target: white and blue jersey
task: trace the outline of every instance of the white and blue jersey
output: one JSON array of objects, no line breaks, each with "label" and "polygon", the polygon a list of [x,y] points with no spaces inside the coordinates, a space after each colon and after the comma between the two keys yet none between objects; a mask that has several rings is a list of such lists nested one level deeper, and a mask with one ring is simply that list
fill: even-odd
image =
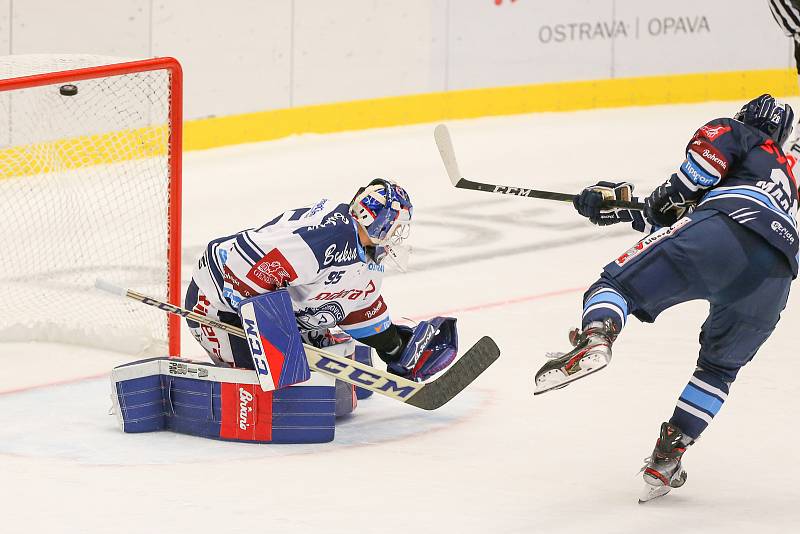
[{"label": "white and blue jersey", "polygon": [[218,311],[235,313],[241,300],[286,286],[291,299],[298,327],[305,331],[325,329],[337,326],[355,338],[363,338],[383,332],[391,325],[388,309],[381,295],[383,267],[370,259],[359,240],[356,223],[350,214],[348,204],[339,204],[323,199],[315,204],[283,213],[262,226],[210,241],[193,274],[193,279],[209,304]]},{"label": "white and blue jersey", "polygon": [[798,233],[797,222],[798,198],[797,185],[789,163],[781,148],[767,135],[756,129],[730,118],[713,119],[697,131],[687,146],[685,159],[678,171],[668,180],[671,187],[688,201],[697,203],[697,210],[711,209],[724,213],[738,223],[757,233],[786,256],[796,278],[798,271]]}]

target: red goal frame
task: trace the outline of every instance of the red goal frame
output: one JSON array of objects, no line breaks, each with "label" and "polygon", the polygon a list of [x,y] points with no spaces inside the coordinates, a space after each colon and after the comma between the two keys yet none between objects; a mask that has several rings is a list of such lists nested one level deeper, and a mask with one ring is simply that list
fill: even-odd
[{"label": "red goal frame", "polygon": [[[168,160],[169,172],[168,233],[167,282],[169,303],[181,307],[181,273],[182,159],[183,83],[182,69],[178,61],[170,56],[126,62],[5,79],[0,81],[0,92],[66,82],[83,80],[157,70],[169,71],[170,87],[169,107],[170,129],[168,141],[169,149]],[[167,330],[170,356],[175,357],[180,356],[180,317],[170,313],[167,320]]]}]

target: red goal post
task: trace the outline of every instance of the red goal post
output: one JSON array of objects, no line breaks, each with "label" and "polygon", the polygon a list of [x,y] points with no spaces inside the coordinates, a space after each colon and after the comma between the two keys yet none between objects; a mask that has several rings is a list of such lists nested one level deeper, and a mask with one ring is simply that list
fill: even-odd
[{"label": "red goal post", "polygon": [[[0,310],[0,341],[39,339],[100,346],[138,353],[168,350],[172,357],[180,354],[180,318],[160,312],[149,316],[125,303],[114,302],[90,288],[95,278],[104,277],[131,288],[153,286],[172,304],[181,305],[181,223],[182,69],[177,60],[169,57],[129,61],[93,56],[53,56],[38,55],[0,57],[0,208],[12,222],[0,224],[0,232],[13,236],[4,253],[20,260],[0,260],[0,301],[11,311],[5,314]],[[101,306],[96,314],[89,310]]]}]

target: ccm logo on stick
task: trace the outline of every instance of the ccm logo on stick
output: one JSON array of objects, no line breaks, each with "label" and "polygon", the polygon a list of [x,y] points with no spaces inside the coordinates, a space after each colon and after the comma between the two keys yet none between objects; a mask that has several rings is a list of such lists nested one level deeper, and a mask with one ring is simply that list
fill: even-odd
[{"label": "ccm logo on stick", "polygon": [[322,356],[315,365],[316,368],[326,371],[329,373],[345,375],[351,380],[366,385],[377,386],[379,390],[383,391],[396,393],[398,397],[404,398],[415,391],[415,388],[410,386],[401,386],[393,380],[360,369]]},{"label": "ccm logo on stick", "polygon": [[500,193],[521,196],[529,196],[531,189],[524,189],[516,187],[500,186],[495,186],[494,191]]},{"label": "ccm logo on stick", "polygon": [[264,356],[264,353],[257,327],[254,320],[244,318],[245,332],[254,362],[255,367],[259,374],[269,375],[269,370],[267,362]]}]

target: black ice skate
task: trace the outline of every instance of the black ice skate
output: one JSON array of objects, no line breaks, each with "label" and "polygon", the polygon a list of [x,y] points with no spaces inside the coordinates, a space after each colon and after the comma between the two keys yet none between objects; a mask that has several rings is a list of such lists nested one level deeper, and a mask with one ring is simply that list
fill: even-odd
[{"label": "black ice skate", "polygon": [[659,438],[651,456],[645,460],[646,464],[642,469],[645,487],[639,499],[639,503],[643,503],[665,495],[673,488],[681,487],[687,479],[687,474],[681,463],[682,456],[686,449],[683,434],[679,428],[666,422],[661,425]]},{"label": "black ice skate", "polygon": [[563,387],[574,381],[600,370],[607,366],[612,356],[611,347],[616,335],[614,324],[609,320],[602,322],[591,322],[583,333],[576,329],[571,331],[569,337],[571,343],[575,348],[567,353],[548,353],[549,361],[536,372],[535,379],[535,395]]}]

